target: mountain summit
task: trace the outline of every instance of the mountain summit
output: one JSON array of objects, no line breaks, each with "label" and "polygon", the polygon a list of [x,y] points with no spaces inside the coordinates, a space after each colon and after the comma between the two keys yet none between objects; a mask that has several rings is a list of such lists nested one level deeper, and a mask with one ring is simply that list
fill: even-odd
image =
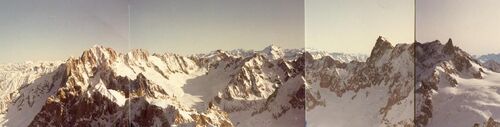
[{"label": "mountain summit", "polygon": [[487,122],[484,126],[491,126],[495,120],[499,120],[500,118],[493,114],[500,114],[497,109],[500,102],[495,96],[499,96],[498,90],[500,89],[500,74],[493,72],[488,68],[483,66],[469,54],[459,48],[454,46],[450,38],[449,41],[444,45],[437,41],[426,43],[417,43],[416,47],[416,94],[416,108],[415,121],[417,126],[469,126],[478,125]]},{"label": "mountain summit", "polygon": [[308,125],[315,126],[327,126],[331,125],[344,126],[413,126],[413,110],[414,104],[413,93],[414,89],[413,84],[414,78],[413,49],[413,45],[409,44],[401,44],[394,46],[387,40],[380,36],[375,42],[375,46],[371,54],[366,62],[360,61],[343,62],[338,60],[335,60],[328,56],[316,59],[306,59],[306,100],[307,105],[306,112]]},{"label": "mountain summit", "polygon": [[2,79],[0,83],[4,86],[1,99],[2,125],[9,126],[164,126],[176,125],[181,126],[289,126],[304,125],[304,117],[303,76],[303,63],[301,50],[286,51],[289,58],[285,58],[284,51],[275,46],[271,46],[261,51],[245,51],[245,55],[224,51],[220,51],[205,55],[185,56],[174,54],[151,54],[147,51],[142,49],[135,49],[127,53],[118,53],[111,48],[96,45],[89,49],[84,51],[79,58],[70,58],[64,62],[35,65],[21,65],[25,68],[8,71],[1,71]]},{"label": "mountain summit", "polygon": [[185,56],[172,53],[151,53],[143,49],[135,49],[126,53],[120,53],[110,48],[97,45],[83,51],[82,56],[56,62],[28,62],[20,64],[0,65],[0,125],[21,127],[30,126],[218,126],[222,127],[241,126],[274,126],[278,127],[307,126],[429,126],[500,126],[499,97],[500,81],[499,64],[493,61],[481,62],[453,44],[451,38],[445,45],[438,41],[424,43],[402,44],[393,45],[381,36],[374,41],[375,45],[370,56],[335,53],[306,49],[285,49],[272,45],[258,51],[237,49],[227,51],[219,50],[204,54]]}]

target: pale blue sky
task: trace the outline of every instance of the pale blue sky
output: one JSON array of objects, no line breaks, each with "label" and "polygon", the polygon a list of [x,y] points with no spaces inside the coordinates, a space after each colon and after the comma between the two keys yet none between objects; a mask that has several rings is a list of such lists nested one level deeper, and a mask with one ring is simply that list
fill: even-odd
[{"label": "pale blue sky", "polygon": [[450,38],[452,38],[455,45],[456,45],[468,52],[475,55],[481,55],[491,53],[500,53],[500,1],[496,0],[478,0],[480,1],[472,0],[417,0],[417,14],[416,19],[417,37],[417,41],[424,42],[432,41],[437,39],[444,43]]},{"label": "pale blue sky", "polygon": [[44,1],[36,0],[18,0],[14,1],[0,1],[0,63],[20,62],[30,60],[34,61],[45,60],[65,60],[71,56],[80,56],[83,50],[89,48],[95,44],[100,44],[113,47],[120,51],[126,51],[128,48],[128,1],[120,0],[48,0]]},{"label": "pale blue sky", "polygon": [[125,52],[133,48],[143,48],[155,52],[171,52],[183,54],[189,54],[206,52],[218,49],[231,49],[240,48],[260,50],[269,45],[274,44],[286,48],[302,48],[304,44],[304,0],[208,0],[204,1],[196,0],[82,0],[17,0],[15,1],[0,1],[0,58],[0,63],[20,62],[30,60],[34,61],[45,60],[64,60],[71,56],[80,56],[83,50],[87,49],[96,44],[114,48],[120,52]]},{"label": "pale blue sky", "polygon": [[285,48],[304,48],[304,0],[179,0],[151,1],[145,2],[141,0],[135,0],[131,2],[131,38],[133,46],[147,49],[151,49],[156,52],[165,51],[183,54],[189,54],[213,51],[217,49],[234,49],[239,48],[260,50],[269,45],[272,44]]},{"label": "pale blue sky", "polygon": [[414,0],[306,0],[305,24],[306,24],[305,32],[306,36],[306,47],[336,52],[369,54],[374,45],[377,38],[380,35],[385,37],[394,44],[399,43],[412,43],[414,40]]}]

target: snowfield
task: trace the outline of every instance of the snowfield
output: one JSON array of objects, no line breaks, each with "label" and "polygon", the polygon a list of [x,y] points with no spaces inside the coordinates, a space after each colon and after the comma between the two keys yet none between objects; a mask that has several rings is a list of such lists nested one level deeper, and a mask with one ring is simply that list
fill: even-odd
[{"label": "snowfield", "polygon": [[481,63],[464,51],[453,45],[451,39],[444,45],[437,41],[425,43],[401,44],[393,45],[384,38],[379,36],[370,55],[334,53],[310,49],[285,49],[272,45],[259,51],[238,49],[229,51],[217,50],[209,53],[184,56],[170,53],[158,54],[150,54],[146,50],[136,49],[126,53],[118,53],[111,49],[97,45],[87,50],[79,57],[72,57],[65,61],[43,62],[30,62],[0,65],[0,126],[13,126],[18,127],[37,126],[173,126],[262,127],[384,127],[388,126],[447,127],[470,127],[476,125],[488,127],[500,126],[500,81],[499,64],[493,61]]},{"label": "snowfield", "polygon": [[500,73],[496,73],[491,71],[486,70],[485,73],[484,79],[465,79],[457,76],[453,76],[458,82],[456,87],[451,86],[448,84],[439,84],[439,90],[434,92],[433,95],[434,109],[433,116],[428,125],[428,127],[441,127],[445,126],[462,127],[469,127],[473,125],[473,123],[477,123],[481,124],[488,120],[490,117],[496,120],[500,120]]},{"label": "snowfield", "polygon": [[366,61],[344,61],[327,56],[320,58],[316,58],[312,53],[310,59],[306,59],[306,76],[307,82],[306,87],[309,93],[306,93],[307,103],[306,116],[307,126],[316,127],[343,127],[347,126],[354,127],[362,127],[373,126],[377,127],[390,126],[413,126],[414,109],[413,86],[413,61],[411,44],[400,44],[393,46],[386,40],[382,37],[379,37],[376,42],[371,54]]},{"label": "snowfield", "polygon": [[168,53],[162,54],[149,54],[146,50],[136,49],[124,54],[116,52],[112,49],[97,45],[84,51],[81,57],[72,57],[65,61],[55,62],[28,63],[0,65],[0,123],[4,126],[15,126],[19,127],[32,126],[127,126],[131,124],[137,126],[238,126],[278,126],[287,127],[304,125],[304,100],[299,93],[303,88],[304,81],[300,60],[303,50],[286,50],[272,45],[261,51],[245,50],[224,51],[220,50],[205,54],[186,56]]}]

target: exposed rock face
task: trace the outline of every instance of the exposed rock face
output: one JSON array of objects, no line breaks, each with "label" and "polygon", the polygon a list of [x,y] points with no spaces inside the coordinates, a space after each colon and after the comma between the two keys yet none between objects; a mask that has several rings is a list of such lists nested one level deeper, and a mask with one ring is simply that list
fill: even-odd
[{"label": "exposed rock face", "polygon": [[485,127],[500,127],[500,122],[496,121],[492,118],[490,117],[487,122],[486,121]]},{"label": "exposed rock face", "polygon": [[[0,93],[0,118],[4,119],[1,123],[6,126],[189,126],[219,126],[223,127],[238,126],[303,126],[306,122],[312,126],[319,125],[360,126],[426,126],[436,117],[436,102],[454,98],[437,98],[439,90],[446,89],[452,93],[463,85],[465,80],[483,81],[492,78],[493,71],[497,71],[498,63],[492,62],[480,63],[458,47],[454,46],[451,39],[444,45],[437,41],[427,43],[399,44],[394,46],[383,37],[379,37],[369,57],[364,60],[343,61],[328,55],[321,55],[301,50],[288,50],[273,46],[268,47],[261,51],[252,51],[240,50],[226,51],[218,50],[210,53],[188,56],[173,54],[151,54],[145,50],[137,49],[125,54],[117,53],[113,49],[96,46],[86,51],[78,58],[72,58],[62,62],[19,65],[0,65],[0,90],[5,91]],[[469,125],[493,127],[499,126],[498,120],[493,115],[480,117]],[[468,88],[480,88],[497,89],[494,85]],[[494,94],[495,92],[477,94]]]},{"label": "exposed rock face", "polygon": [[[394,46],[382,37],[379,37],[376,41],[375,45],[370,56],[366,62],[362,62],[354,61],[347,63],[332,59],[331,57],[324,57],[317,59],[306,53],[306,76],[307,82],[306,103],[308,116],[315,117],[316,115],[324,117],[328,114],[316,113],[316,108],[322,107],[329,108],[330,114],[353,114],[357,112],[364,112],[364,116],[353,116],[357,118],[346,117],[346,119],[338,118],[342,116],[330,116],[340,119],[336,121],[331,120],[325,121],[317,121],[331,124],[347,121],[363,123],[367,123],[367,125],[358,124],[349,126],[413,126],[413,110],[403,110],[413,108],[412,90],[413,92],[413,55],[414,51],[413,45],[406,44],[402,44]],[[344,105],[354,107],[364,105],[364,103],[372,103],[371,107],[378,112],[369,113],[362,110],[347,112],[342,110],[349,110],[338,105]],[[377,94],[387,94],[375,102],[369,102],[361,99],[368,98]],[[368,117],[373,117],[379,119],[374,121],[367,121]],[[405,115],[394,116],[394,114],[407,114]],[[372,90],[379,89],[386,92]],[[331,99],[340,100],[330,102]],[[393,119],[396,117],[401,117],[401,119]],[[315,122],[315,119],[310,120]]]},{"label": "exposed rock face", "polygon": [[415,110],[416,108],[415,120],[416,126],[426,126],[434,116],[435,108],[436,99],[439,88],[457,88],[459,84],[458,80],[469,79],[483,80],[485,73],[485,69],[480,66],[479,62],[470,55],[459,48],[454,46],[452,41],[450,38],[444,46],[438,40],[427,43],[416,43],[416,74],[416,105]]},{"label": "exposed rock face", "polygon": [[[34,71],[43,71],[37,79],[13,89],[10,95],[5,94],[1,101],[11,105],[3,105],[3,117],[10,120],[2,124],[13,126],[169,126],[173,125],[184,126],[219,126],[226,127],[239,125],[244,126],[256,125],[269,126],[281,126],[304,125],[304,60],[302,56],[302,50],[283,50],[278,47],[272,46],[262,51],[246,51],[240,50],[236,53],[219,50],[208,54],[189,56],[182,56],[175,54],[150,54],[146,50],[138,49],[125,54],[116,53],[113,49],[96,46],[86,51],[78,58],[71,58],[59,65],[50,64],[50,68],[46,69],[42,66],[36,66],[25,72],[32,76]],[[264,118],[269,120],[265,123],[256,119],[249,122],[252,118]],[[11,118],[23,117],[22,122]],[[30,112],[31,114],[17,115],[24,112]],[[194,96],[201,93],[201,97]],[[209,89],[200,91],[196,89]]]}]

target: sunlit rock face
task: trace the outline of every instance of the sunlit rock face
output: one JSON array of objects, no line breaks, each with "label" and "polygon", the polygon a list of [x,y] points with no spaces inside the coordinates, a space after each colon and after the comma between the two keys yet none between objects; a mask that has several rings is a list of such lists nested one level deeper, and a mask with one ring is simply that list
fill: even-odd
[{"label": "sunlit rock face", "polygon": [[486,65],[482,64],[467,53],[454,45],[450,38],[444,45],[438,41],[423,43],[417,43],[416,49],[416,108],[415,121],[417,126],[428,126],[432,127],[436,126],[492,126],[495,120],[500,118],[494,114],[500,114],[497,109],[500,102],[495,96],[500,95],[497,91],[500,87],[500,74],[496,72]]},{"label": "sunlit rock face", "polygon": [[414,98],[413,100],[414,82],[414,44],[399,44],[395,46],[381,36],[375,41],[375,45],[370,55],[365,62],[361,61],[354,61],[346,62],[327,56],[316,58],[313,55],[306,53],[306,118],[308,122],[308,126],[326,126],[330,125],[341,126],[413,126],[413,112]]},{"label": "sunlit rock face", "polygon": [[59,62],[35,63],[30,63],[19,65],[3,65],[0,83],[4,86],[2,95],[1,116],[4,120],[2,124],[8,126],[174,126],[219,126],[223,127],[236,126],[297,126],[304,125],[304,65],[303,50],[295,50],[282,49],[276,46],[270,46],[261,51],[254,51],[240,50],[226,51],[218,50],[210,53],[187,56],[168,53],[164,54],[152,54],[145,50],[139,49],[123,54],[101,46],[95,46],[90,49],[84,51],[80,57]]}]

